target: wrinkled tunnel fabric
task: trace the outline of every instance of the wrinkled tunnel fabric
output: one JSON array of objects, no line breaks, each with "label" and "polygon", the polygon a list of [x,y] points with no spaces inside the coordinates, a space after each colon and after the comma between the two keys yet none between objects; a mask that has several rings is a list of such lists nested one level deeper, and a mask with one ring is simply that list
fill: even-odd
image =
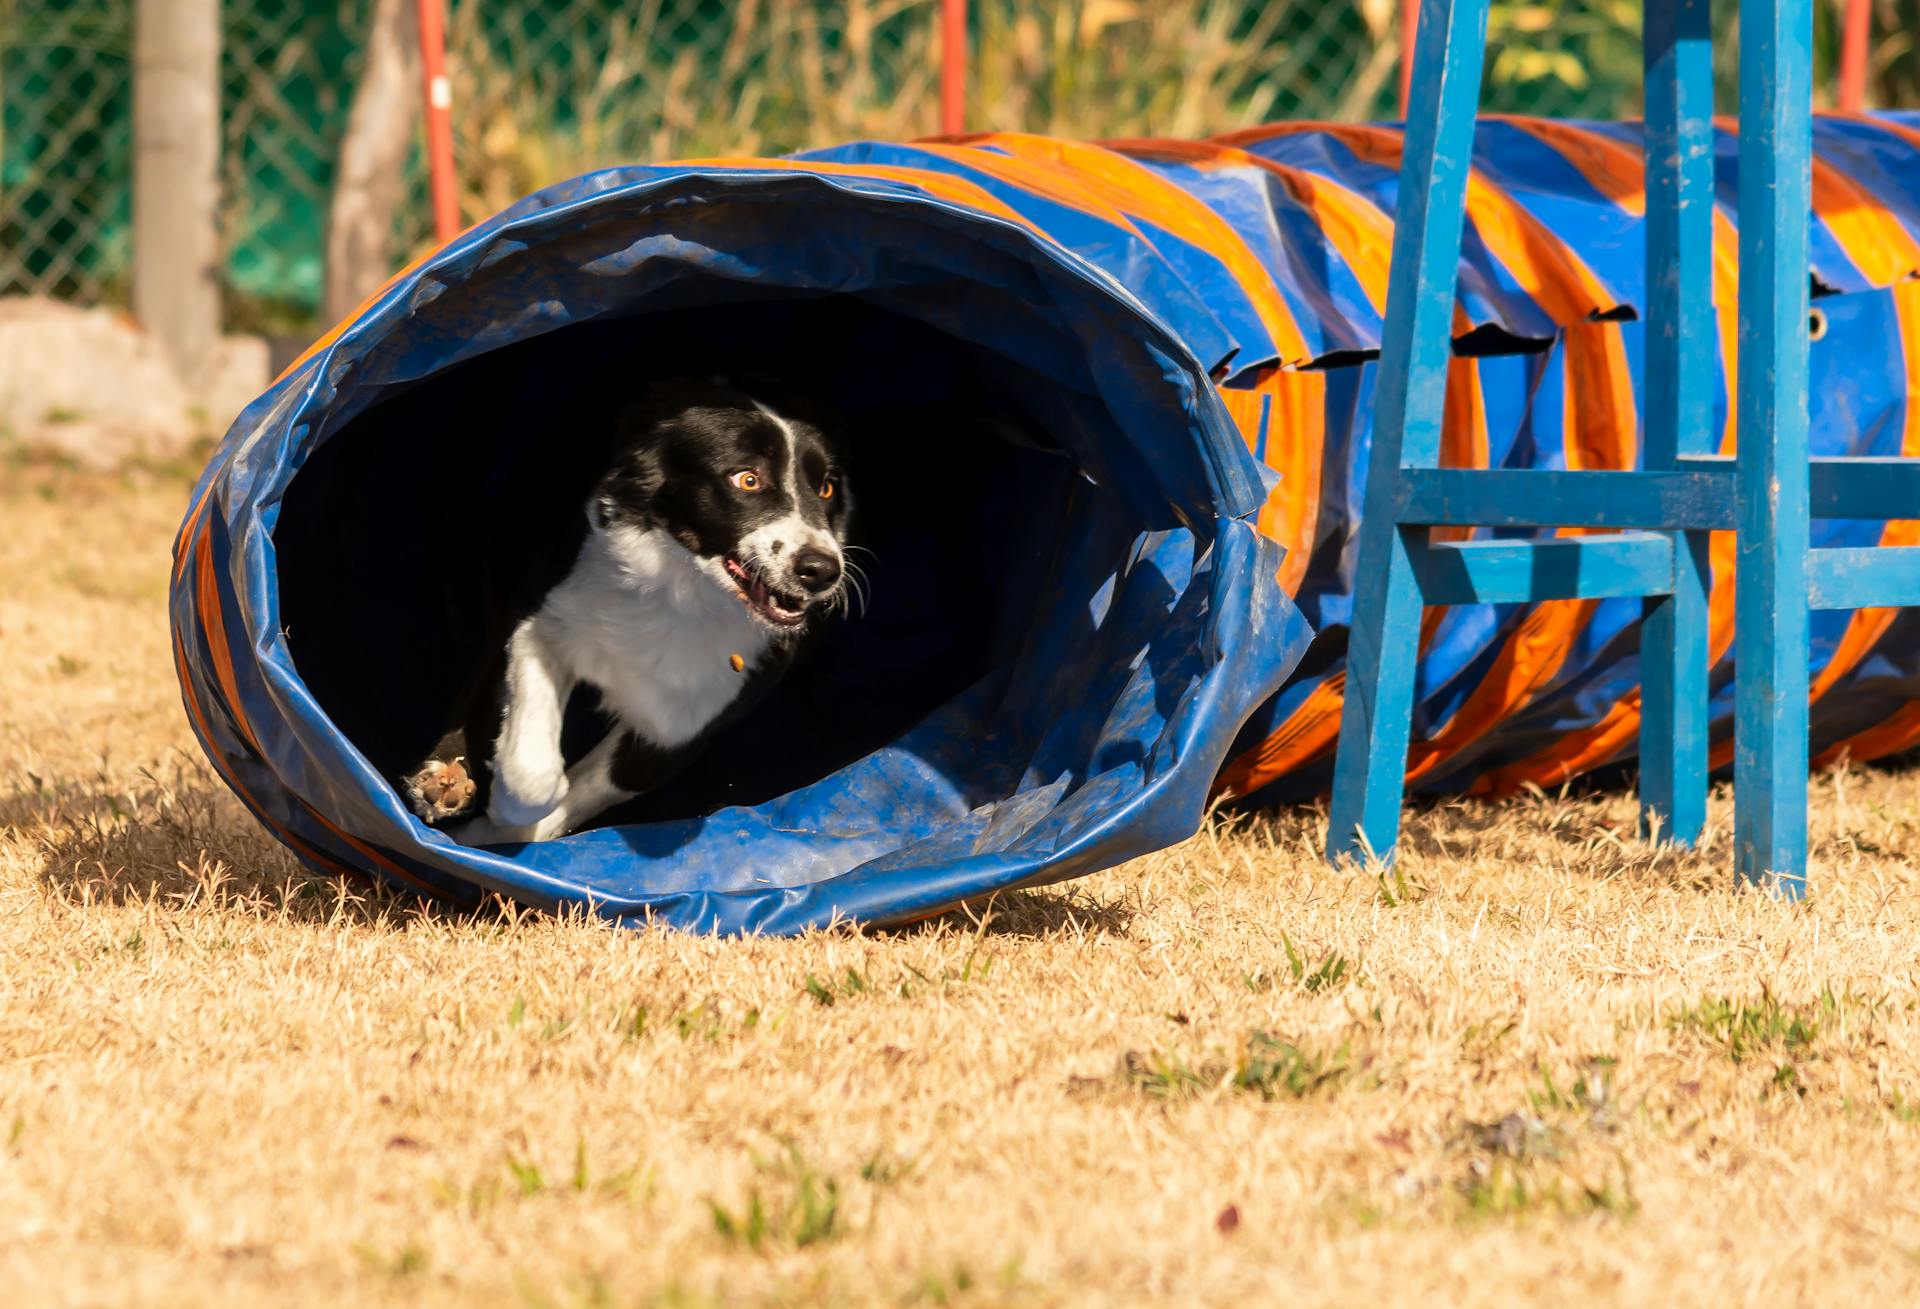
[{"label": "wrinkled tunnel fabric", "polygon": [[[790,932],[837,920],[904,922],[993,891],[1078,876],[1183,839],[1220,795],[1261,804],[1323,789],[1340,713],[1356,522],[1364,483],[1401,141],[1397,128],[1288,124],[1206,141],[1065,142],[1016,134],[606,170],[533,195],[404,271],[243,413],[202,475],[177,543],[170,613],[187,714],[218,772],[259,820],[315,869],[363,871],[465,904],[493,895],[697,930]],[[537,491],[541,449],[565,437],[567,404],[594,369],[637,358],[658,370],[798,372],[848,415],[860,543],[873,550],[873,600],[672,785],[608,816],[609,825],[538,845],[467,850],[416,821],[385,780],[477,662],[458,539],[436,506],[454,487],[497,514]],[[1458,466],[1632,468],[1637,461],[1644,220],[1638,126],[1492,118],[1479,125],[1469,191],[1442,462]],[[1423,631],[1409,782],[1417,791],[1497,793],[1631,764],[1637,728],[1638,600],[1602,600],[1430,610]],[[1812,444],[1819,455],[1920,455],[1920,115],[1822,116],[1815,125]],[[1920,743],[1920,618],[1902,610],[1814,615],[1814,731],[1820,757],[1876,758]],[[1721,125],[1713,293],[1720,312],[1718,447],[1733,449],[1726,382],[1737,370],[1736,139]],[[1717,763],[1729,757],[1732,544],[1716,535],[1712,553]],[[1920,522],[1818,522],[1814,544],[1920,544]]]}]

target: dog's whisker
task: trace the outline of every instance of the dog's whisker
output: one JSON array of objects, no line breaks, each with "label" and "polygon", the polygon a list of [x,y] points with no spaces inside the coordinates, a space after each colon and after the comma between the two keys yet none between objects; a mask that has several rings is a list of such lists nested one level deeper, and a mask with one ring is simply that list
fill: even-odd
[{"label": "dog's whisker", "polygon": [[866,615],[866,594],[854,580],[851,574],[847,574],[847,578],[841,582],[841,588],[833,597],[833,601],[841,613],[841,618],[852,618],[852,606],[855,601],[860,601],[860,612]]},{"label": "dog's whisker", "polygon": [[[846,584],[842,592],[844,598],[849,591],[859,602],[862,616],[866,615],[869,605],[869,582],[864,571],[850,559],[843,559]],[[843,615],[851,616],[851,599],[842,608]]]}]

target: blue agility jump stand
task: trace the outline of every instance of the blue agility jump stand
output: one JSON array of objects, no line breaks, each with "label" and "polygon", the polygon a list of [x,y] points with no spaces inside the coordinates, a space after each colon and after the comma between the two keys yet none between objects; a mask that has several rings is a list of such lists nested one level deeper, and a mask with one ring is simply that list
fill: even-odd
[{"label": "blue agility jump stand", "polygon": [[[1488,0],[1422,0],[1404,151],[1330,820],[1328,857],[1391,858],[1398,837],[1422,605],[1644,596],[1640,797],[1643,831],[1689,846],[1704,826],[1708,768],[1707,532],[1736,531],[1735,842],[1738,877],[1797,900],[1806,887],[1809,610],[1920,604],[1920,547],[1809,548],[1809,517],[1907,518],[1920,494],[1920,459],[1808,459],[1809,214],[1811,199],[1811,0],[1748,0],[1740,6],[1737,456],[1710,454],[1716,339],[1711,273],[1714,192],[1710,0],[1650,0],[1645,7],[1647,258],[1646,416],[1640,471],[1439,469],[1438,465],[1465,199],[1485,44]],[[1433,543],[1435,526],[1603,528],[1593,536]]]}]

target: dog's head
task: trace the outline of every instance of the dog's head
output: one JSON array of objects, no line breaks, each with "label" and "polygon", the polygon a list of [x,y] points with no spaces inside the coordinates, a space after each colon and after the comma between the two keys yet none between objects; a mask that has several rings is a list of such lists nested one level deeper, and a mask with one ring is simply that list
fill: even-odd
[{"label": "dog's head", "polygon": [[795,634],[814,616],[845,605],[849,586],[844,550],[850,505],[836,420],[824,411],[713,381],[682,381],[654,384],[620,415],[618,451],[590,509],[596,530],[636,529],[663,534],[686,551],[698,570],[739,597],[756,619],[781,634]]}]

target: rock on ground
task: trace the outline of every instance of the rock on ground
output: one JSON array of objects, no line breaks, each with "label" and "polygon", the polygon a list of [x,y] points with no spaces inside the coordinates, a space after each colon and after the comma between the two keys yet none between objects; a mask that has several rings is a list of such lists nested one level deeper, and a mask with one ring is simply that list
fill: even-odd
[{"label": "rock on ground", "polygon": [[222,339],[202,378],[187,382],[176,375],[159,343],[122,311],[87,309],[40,297],[0,297],[0,438],[30,448],[55,451],[90,467],[110,467],[136,456],[163,458],[187,452],[200,439],[218,436],[269,381],[267,345],[254,337],[232,336]]}]

